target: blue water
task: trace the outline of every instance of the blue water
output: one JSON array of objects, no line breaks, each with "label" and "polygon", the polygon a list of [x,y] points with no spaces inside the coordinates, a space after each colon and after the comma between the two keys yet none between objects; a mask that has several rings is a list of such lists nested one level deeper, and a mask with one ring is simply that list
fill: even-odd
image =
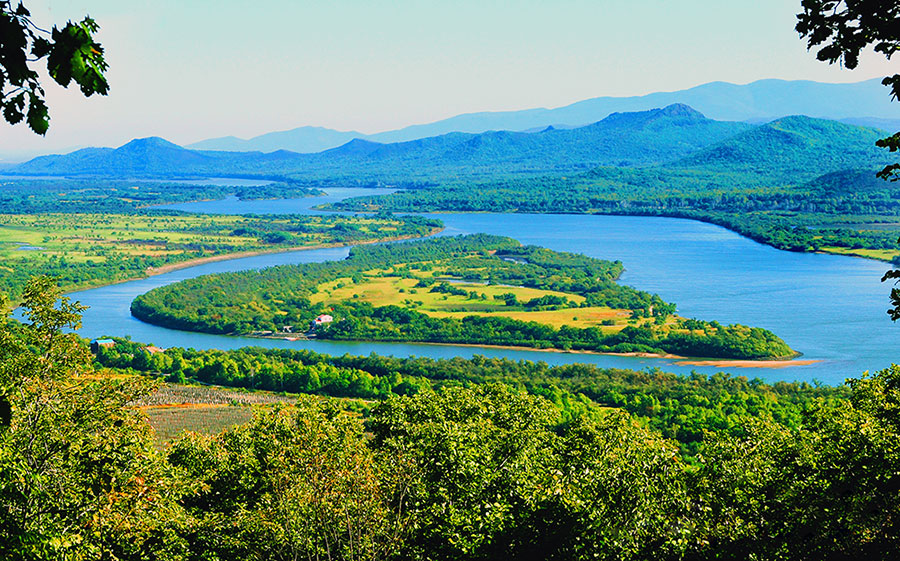
[{"label": "blue water", "polygon": [[[784,252],[757,243],[717,226],[687,220],[666,218],[567,215],[484,214],[438,214],[447,227],[443,235],[482,232],[512,236],[522,242],[624,262],[626,270],[620,282],[655,293],[677,304],[680,315],[769,328],[809,359],[821,360],[816,364],[779,369],[702,367],[679,364],[673,360],[551,352],[498,350],[467,346],[442,346],[418,344],[281,341],[228,337],[176,331],[145,324],[129,316],[129,305],[134,297],[155,287],[208,273],[261,268],[274,265],[340,259],[347,255],[347,248],[303,251],[246,258],[208,264],[145,279],[74,293],[72,297],[89,306],[81,333],[88,338],[103,335],[130,335],[133,339],[162,346],[229,349],[250,345],[285,348],[307,348],[330,354],[377,354],[442,358],[476,355],[543,361],[552,364],[583,362],[604,366],[640,369],[653,366],[678,373],[727,371],[768,380],[816,380],[835,384],[868,370],[882,369],[896,359],[900,330],[886,315],[890,286],[879,282],[887,264],[857,258]],[[216,201],[169,206],[196,212],[256,213],[310,212],[310,206],[324,202],[325,198],[307,198],[288,201]],[[328,199],[343,198],[354,192],[331,192]]]},{"label": "blue water", "polygon": [[325,196],[293,199],[240,201],[233,195],[225,199],[218,200],[164,205],[157,205],[155,208],[214,214],[320,214],[313,207],[346,199],[350,197],[363,195],[370,196],[383,195],[393,193],[396,189],[328,188]]}]

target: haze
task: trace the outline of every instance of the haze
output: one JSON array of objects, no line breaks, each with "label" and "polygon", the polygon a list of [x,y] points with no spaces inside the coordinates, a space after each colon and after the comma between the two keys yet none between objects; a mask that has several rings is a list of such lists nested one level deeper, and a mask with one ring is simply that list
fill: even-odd
[{"label": "haze", "polygon": [[779,0],[724,2],[711,0],[610,2],[606,1],[503,2],[462,0],[455,2],[279,2],[193,1],[119,2],[111,0],[58,0],[28,2],[36,22],[46,27],[89,14],[103,26],[98,37],[108,52],[110,97],[85,99],[76,91],[67,91],[47,82],[52,126],[46,138],[37,137],[23,126],[3,128],[0,138],[0,157],[59,151],[90,145],[116,146],[136,137],[158,135],[182,144],[220,135],[250,136],[309,124],[370,133],[436,120],[465,112],[559,106],[595,96],[624,96],[679,89],[717,80],[741,83],[767,78],[852,82],[887,74],[890,66],[880,56],[868,56],[854,73],[816,61],[793,30],[798,3]]}]

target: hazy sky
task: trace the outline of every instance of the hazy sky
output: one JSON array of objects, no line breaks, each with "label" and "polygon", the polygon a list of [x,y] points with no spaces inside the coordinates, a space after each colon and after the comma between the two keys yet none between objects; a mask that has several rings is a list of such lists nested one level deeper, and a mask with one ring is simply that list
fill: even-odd
[{"label": "hazy sky", "polygon": [[426,1],[332,0],[328,1],[272,0],[27,0],[35,20],[45,27],[89,14],[103,27],[98,36],[109,57],[110,96],[87,98],[47,82],[52,128],[43,140],[22,127],[0,126],[0,154],[36,150],[49,151],[88,145],[117,146],[134,137],[157,135],[181,144],[222,135],[250,136],[309,124],[371,133],[440,119],[465,112],[559,106],[597,96],[626,96],[683,89],[714,80],[743,83],[765,78],[851,82],[888,74],[890,66],[879,55],[869,55],[855,72],[817,62],[793,29],[800,0],[574,0],[528,1],[460,0]]}]

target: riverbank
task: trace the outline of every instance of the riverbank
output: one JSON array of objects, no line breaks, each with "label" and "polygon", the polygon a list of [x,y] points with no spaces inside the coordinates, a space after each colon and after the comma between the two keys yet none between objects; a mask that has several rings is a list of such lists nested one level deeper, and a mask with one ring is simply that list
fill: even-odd
[{"label": "riverbank", "polygon": [[[549,348],[543,348],[509,345],[498,345],[471,343],[449,343],[414,341],[403,341],[404,344],[446,347],[470,347],[497,350],[524,351],[533,351],[545,353],[622,357],[628,357],[670,360],[680,366],[701,366],[747,368],[769,368],[774,369],[810,365],[823,361],[816,359],[771,359],[751,360],[729,359],[713,359],[709,360],[667,353],[633,352],[604,352],[598,351]],[[296,334],[258,335],[236,334],[229,334],[228,337],[236,337],[269,340],[282,340],[292,342],[301,341],[306,342],[318,340]],[[320,341],[337,342],[367,342],[382,343],[386,341],[351,341],[324,339]]]},{"label": "riverbank", "polygon": [[296,246],[271,250],[258,250],[216,255],[191,259],[158,267],[152,267],[145,270],[145,274],[111,281],[102,281],[82,283],[64,288],[66,295],[93,289],[101,288],[139,280],[209,263],[233,260],[263,255],[287,253],[297,251],[301,251],[384,243],[430,237],[444,230],[444,227],[434,228],[424,236],[393,236],[371,240],[311,245],[307,246]]},{"label": "riverbank", "polygon": [[363,241],[343,242],[320,244],[305,246],[297,246],[268,250],[257,250],[203,257],[165,265],[160,267],[146,269],[146,276],[154,276],[209,263],[262,255],[284,253],[288,252],[353,246],[358,245],[366,245],[425,238],[435,235],[443,231],[444,227],[434,228],[424,236],[395,236]]}]

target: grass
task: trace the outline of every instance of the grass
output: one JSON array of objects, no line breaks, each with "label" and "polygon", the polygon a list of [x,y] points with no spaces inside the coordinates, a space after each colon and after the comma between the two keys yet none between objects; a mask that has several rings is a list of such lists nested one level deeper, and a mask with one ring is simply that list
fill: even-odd
[{"label": "grass", "polygon": [[[113,214],[88,214],[46,213],[42,214],[0,214],[0,292],[15,293],[29,276],[44,273],[57,275],[65,289],[80,288],[145,276],[151,269],[175,265],[196,259],[248,252],[278,251],[292,248],[387,239],[402,235],[424,235],[430,232],[407,228],[401,219],[387,218],[330,216],[287,216],[267,217],[219,215]],[[281,240],[271,239],[272,234],[283,235]]]},{"label": "grass", "polygon": [[900,254],[900,251],[896,250],[874,249],[835,247],[821,247],[820,251],[833,254],[855,256],[885,261],[891,261]]},{"label": "grass", "polygon": [[[390,277],[391,269],[367,271],[365,280],[355,284],[351,278],[341,278],[318,285],[315,294],[310,298],[311,302],[329,305],[350,300],[370,303],[375,307],[391,305],[410,308],[435,317],[463,317],[471,315],[496,315],[524,321],[533,321],[559,328],[564,325],[582,328],[599,327],[607,332],[620,330],[629,324],[632,314],[631,310],[622,310],[603,307],[578,307],[586,299],[576,294],[517,286],[491,285],[462,282],[446,277],[455,288],[475,293],[477,297],[431,292],[429,288],[416,286],[423,279],[438,282],[446,276],[439,266],[435,266],[426,274],[420,270],[413,278]],[[508,293],[514,294],[519,303],[550,295],[566,298],[575,305],[553,310],[526,310],[522,306],[508,307],[503,300],[495,298]],[[674,323],[679,319],[673,316],[668,323]],[[653,320],[639,320],[638,325]]]}]

